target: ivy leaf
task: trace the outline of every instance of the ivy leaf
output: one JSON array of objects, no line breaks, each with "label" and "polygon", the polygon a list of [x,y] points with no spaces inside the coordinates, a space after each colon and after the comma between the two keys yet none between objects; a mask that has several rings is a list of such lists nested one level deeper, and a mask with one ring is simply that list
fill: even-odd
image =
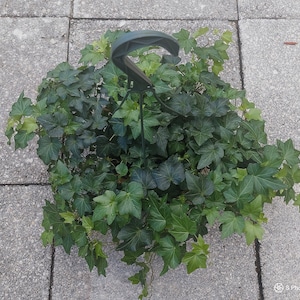
[{"label": "ivy leaf", "polygon": [[58,159],[59,152],[62,146],[61,141],[57,138],[52,138],[46,135],[41,137],[38,142],[39,148],[38,146],[37,152],[39,156],[43,161],[46,165],[50,163],[52,159],[54,161]]},{"label": "ivy leaf", "polygon": [[196,222],[191,220],[188,216],[183,214],[180,217],[173,214],[172,213],[172,218],[173,220],[172,225],[172,229],[168,231],[175,237],[176,241],[181,242],[183,242],[187,240],[189,235],[191,234],[192,235],[196,234],[197,228]]},{"label": "ivy leaf", "polygon": [[149,209],[150,216],[148,220],[149,224],[153,230],[157,232],[161,232],[166,226],[167,225],[167,221],[170,217],[170,210],[167,204],[161,200],[155,192],[150,192],[148,196],[149,198],[149,203],[150,211]]},{"label": "ivy leaf", "polygon": [[207,255],[209,254],[208,247],[209,249],[209,245],[204,242],[203,238],[199,235],[197,239],[197,243],[192,243],[192,251],[188,252],[187,251],[181,261],[187,265],[187,270],[188,274],[192,273],[194,271],[199,268],[206,268]]},{"label": "ivy leaf", "polygon": [[36,133],[32,133],[34,132],[29,133],[25,130],[21,130],[17,132],[18,133],[14,136],[15,144],[15,149],[19,149],[19,148],[23,149],[27,147],[28,146],[28,142],[34,138],[35,134]]},{"label": "ivy leaf", "polygon": [[274,190],[278,190],[287,188],[286,187],[286,186],[282,181],[278,179],[273,177],[277,172],[277,169],[266,167],[262,168],[259,164],[256,164],[250,163],[247,168],[248,172],[249,175],[246,176],[244,180],[248,181],[250,186],[250,184],[251,184],[256,192],[260,194],[267,194],[269,189]]},{"label": "ivy leaf", "polygon": [[209,30],[209,28],[207,27],[203,27],[198,29],[193,33],[192,37],[193,36],[195,38],[197,38],[201,36],[206,34]]},{"label": "ivy leaf", "polygon": [[220,159],[224,156],[224,152],[223,145],[217,142],[213,144],[214,143],[209,142],[202,146],[203,147],[199,150],[199,154],[201,154],[201,157],[198,163],[197,168],[198,169],[202,169],[208,166],[213,162],[217,164],[219,163]]},{"label": "ivy leaf", "polygon": [[250,245],[256,238],[260,240],[262,239],[264,233],[264,229],[262,228],[260,224],[251,222],[251,221],[246,220],[248,221],[245,221],[245,226],[244,231],[246,238],[247,245]]},{"label": "ivy leaf", "polygon": [[248,131],[244,134],[244,138],[254,141],[258,143],[266,144],[267,143],[267,139],[266,134],[264,130],[264,121],[254,120],[248,120],[250,121],[245,121],[241,122],[241,126]]},{"label": "ivy leaf", "polygon": [[186,93],[181,93],[183,94],[177,94],[171,98],[168,102],[168,105],[175,111],[180,114],[184,116],[186,116],[191,112],[192,108],[191,104],[193,99],[190,95]]},{"label": "ivy leaf", "polygon": [[17,101],[12,106],[12,107],[11,111],[9,115],[15,119],[19,120],[24,116],[31,116],[33,110],[32,105],[31,99],[29,98],[24,97],[24,90],[20,95]]},{"label": "ivy leaf", "polygon": [[134,251],[134,252],[143,247],[148,246],[151,244],[152,240],[152,235],[150,231],[139,226],[141,224],[131,224],[124,226],[119,232],[117,236],[118,238],[119,239],[124,241],[117,247],[117,250],[127,250]]},{"label": "ivy leaf", "polygon": [[285,142],[284,142],[277,140],[277,145],[282,155],[284,160],[291,166],[297,165],[299,163],[299,159],[300,151],[296,150],[293,145],[293,141],[290,139],[289,139]]},{"label": "ivy leaf", "polygon": [[140,183],[136,182],[133,181],[128,184],[127,192],[123,191],[122,191],[116,196],[116,200],[118,203],[118,209],[120,214],[122,215],[129,214],[137,218],[138,219],[142,218],[141,217],[142,204],[141,199],[144,195],[143,187]]},{"label": "ivy leaf", "polygon": [[246,217],[251,218],[252,221],[256,222],[261,218],[263,210],[263,202],[261,194],[254,199],[254,200],[249,203],[246,203],[241,211],[241,214]]},{"label": "ivy leaf", "polygon": [[202,123],[202,125],[199,129],[197,128],[191,128],[189,132],[195,140],[198,146],[199,146],[203,145],[206,141],[213,137],[212,133],[213,133],[215,129],[209,121],[200,122]]},{"label": "ivy leaf", "polygon": [[210,101],[209,101],[205,107],[205,116],[210,117],[212,116],[217,117],[225,116],[227,113],[229,109],[228,103],[228,99],[216,99],[218,100]]},{"label": "ivy leaf", "polygon": [[179,162],[176,158],[172,156],[166,161],[161,164],[158,169],[157,169],[152,172],[153,176],[158,188],[161,190],[167,190],[170,186],[172,182],[176,185],[180,184],[185,178],[184,169],[184,168],[181,162]]},{"label": "ivy leaf", "polygon": [[80,51],[82,56],[81,57],[79,61],[79,63],[83,63],[87,65],[87,64],[91,63],[92,65],[96,65],[96,64],[104,59],[104,54],[94,49],[93,45],[86,45],[86,47]]},{"label": "ivy leaf", "polygon": [[180,46],[180,47],[184,49],[186,55],[188,53],[197,46],[196,40],[194,38],[190,38],[190,32],[184,29],[181,29],[180,32],[172,34],[177,39]]},{"label": "ivy leaf", "polygon": [[149,189],[155,189],[157,185],[156,184],[152,176],[152,174],[150,170],[144,169],[134,169],[131,176],[131,180],[136,182],[140,183],[145,191]]},{"label": "ivy leaf", "polygon": [[165,274],[168,271],[169,267],[175,269],[181,262],[183,254],[183,249],[176,242],[172,236],[168,235],[169,236],[164,237],[159,240],[159,246],[156,251],[157,254],[162,257],[162,258],[164,262],[164,266],[162,272],[159,274],[161,275]]},{"label": "ivy leaf", "polygon": [[116,166],[116,172],[122,177],[126,176],[128,172],[128,168],[126,164],[123,162],[122,162]]},{"label": "ivy leaf", "polygon": [[80,216],[83,216],[85,213],[93,211],[92,210],[92,209],[89,198],[88,197],[76,196],[74,200],[74,205],[77,210],[77,211]]},{"label": "ivy leaf", "polygon": [[71,181],[72,177],[71,173],[67,166],[60,160],[59,159],[52,170],[51,169],[50,176],[50,182],[55,186],[57,186],[62,185]]},{"label": "ivy leaf", "polygon": [[194,175],[187,171],[186,170],[185,174],[187,185],[189,191],[187,195],[190,200],[195,204],[200,204],[204,202],[205,200],[205,196],[210,196],[214,191],[214,186],[212,181],[208,178],[200,174],[199,176]]},{"label": "ivy leaf", "polygon": [[61,72],[60,71],[59,78],[65,86],[69,86],[74,83],[79,81],[79,78],[76,76],[82,71],[78,70],[75,70],[71,68],[71,65],[70,68],[67,70],[65,70]]},{"label": "ivy leaf", "polygon": [[225,211],[221,216],[219,219],[222,225],[222,238],[224,238],[228,237],[234,233],[236,233],[241,234],[243,231],[245,227],[245,222],[244,218],[240,216],[236,216],[233,212],[229,211]]},{"label": "ivy leaf", "polygon": [[64,249],[67,254],[70,254],[71,247],[74,245],[74,241],[71,235],[70,234],[66,234],[66,235],[62,237],[62,244]]},{"label": "ivy leaf", "polygon": [[157,150],[159,153],[161,155],[166,157],[167,155],[167,150],[168,140],[170,136],[170,135],[169,131],[167,127],[161,127],[163,126],[159,127],[156,133],[155,140],[156,140]]},{"label": "ivy leaf", "polygon": [[161,94],[169,92],[172,90],[172,86],[171,88],[168,84],[161,80],[157,80],[153,82],[154,86],[154,87],[156,94]]},{"label": "ivy leaf", "polygon": [[72,224],[75,219],[75,216],[73,212],[69,211],[65,212],[59,213],[62,218],[64,218],[65,222],[64,220],[64,223],[71,224]]},{"label": "ivy leaf", "polygon": [[94,223],[91,218],[87,216],[83,216],[81,220],[82,220],[82,225],[85,229],[88,235],[91,232],[94,227]]},{"label": "ivy leaf", "polygon": [[246,203],[252,200],[253,200],[253,184],[246,179],[245,179],[237,185],[233,183],[231,187],[223,193],[227,203],[237,203],[240,208],[243,207],[244,203]]},{"label": "ivy leaf", "polygon": [[108,225],[111,225],[115,218],[117,214],[117,202],[116,195],[113,191],[107,190],[104,194],[94,198],[93,200],[98,203],[94,210],[92,219],[93,221],[102,220],[106,216],[107,220]]}]

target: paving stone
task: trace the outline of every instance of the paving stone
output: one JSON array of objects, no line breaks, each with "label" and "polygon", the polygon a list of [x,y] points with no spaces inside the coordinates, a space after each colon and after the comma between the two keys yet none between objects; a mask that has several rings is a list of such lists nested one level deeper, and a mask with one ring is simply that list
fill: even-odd
[{"label": "paving stone", "polygon": [[262,275],[265,299],[280,300],[284,299],[289,300],[300,298],[300,246],[299,242],[300,238],[300,234],[299,230],[300,226],[300,214],[298,208],[290,204],[286,205],[281,199],[274,200],[272,205],[266,205],[266,216],[268,219],[268,223],[264,226],[265,232],[261,247]]},{"label": "paving stone", "polygon": [[[270,136],[270,142],[280,139],[285,140],[291,137],[295,142],[296,147],[300,148],[300,132],[299,127],[300,105],[300,83],[299,45],[286,45],[285,42],[290,41],[300,42],[299,32],[300,28],[299,22],[295,20],[244,20],[240,21],[244,78],[249,100],[254,101],[263,112],[263,116],[266,121],[266,129]],[[265,227],[266,232],[261,245],[262,279],[266,299],[299,299],[300,295],[299,255],[300,251],[299,236],[300,216],[298,209],[292,205],[287,206],[280,200],[274,200],[274,206],[266,205],[266,217],[270,220]],[[278,290],[276,294],[274,289],[275,284]],[[280,293],[281,286],[285,289]]]},{"label": "paving stone", "polygon": [[71,11],[71,0],[53,0],[49,1],[39,0],[25,0],[27,1],[21,0],[0,0],[0,16],[11,16],[9,17],[16,16],[28,17],[37,16],[69,16]]},{"label": "paving stone", "polygon": [[0,18],[0,35],[5,38],[1,40],[0,47],[0,105],[1,109],[0,120],[0,183],[20,183],[43,182],[47,180],[46,170],[35,153],[36,143],[31,143],[29,148],[25,150],[14,152],[12,147],[7,146],[7,139],[4,135],[6,124],[11,106],[17,99],[19,95],[23,90],[26,96],[35,99],[37,87],[46,73],[58,63],[67,59],[67,42],[68,18]]},{"label": "paving stone", "polygon": [[212,19],[235,20],[237,19],[237,8],[235,0],[229,0],[225,1],[219,0],[191,0],[187,1],[173,0],[166,1],[154,0],[150,1],[144,0],[120,0],[101,1],[89,0],[74,0],[74,17],[79,18],[93,18],[116,19],[197,19]]},{"label": "paving stone", "polygon": [[50,197],[50,188],[43,186],[0,186],[0,279],[0,299],[11,300],[29,300],[36,299],[47,300],[49,293],[49,280],[51,260],[50,247],[44,248],[40,239],[40,235],[42,232],[41,221],[42,223],[42,209],[45,197]]},{"label": "paving stone", "polygon": [[[244,238],[237,236],[232,237],[225,240],[221,240],[219,232],[213,229],[209,235],[205,237],[206,241],[210,244],[210,256],[207,269],[198,270],[188,276],[183,265],[174,270],[171,270],[162,277],[158,275],[162,271],[163,264],[159,257],[152,262],[153,273],[153,280],[148,299],[155,300],[169,300],[173,299],[180,300],[232,299],[258,299],[258,292],[257,275],[255,269],[255,258],[254,251],[252,246],[247,247]],[[54,274],[54,284],[52,290],[52,300],[67,299],[104,300],[127,300],[136,299],[141,291],[140,285],[133,285],[129,282],[128,278],[138,271],[135,267],[126,265],[120,261],[122,254],[113,250],[110,245],[107,252],[109,259],[109,266],[107,270],[107,277],[98,276],[96,270],[89,272],[86,262],[77,256],[77,250],[74,249],[69,257],[61,248],[56,248]]]},{"label": "paving stone", "polygon": [[[259,108],[263,111],[262,115],[266,122],[266,128],[272,142],[279,138],[284,140],[291,138],[295,141],[295,145],[300,149],[300,129],[299,125],[300,107],[300,45],[300,23],[296,20],[241,20],[240,24],[244,78],[245,86],[249,100],[254,101]],[[286,45],[285,42],[292,42],[290,41],[299,43],[295,45]]]},{"label": "paving stone", "polygon": [[[85,45],[97,39],[109,29],[112,30],[120,29],[125,30],[129,29],[132,30],[138,30],[145,29],[161,31],[170,34],[180,31],[181,27],[195,32],[199,27],[208,27],[211,29],[218,29],[222,32],[228,30],[232,32],[234,41],[228,50],[228,52],[230,59],[225,63],[224,70],[222,77],[224,79],[235,87],[239,88],[241,87],[239,65],[239,59],[236,27],[235,22],[223,21],[211,21],[207,20],[193,21],[165,20],[156,21],[154,20],[114,20],[110,21],[94,20],[76,20],[71,23],[70,46],[70,62],[76,64],[80,58],[80,50],[85,47]],[[204,45],[210,42],[205,39],[203,41]],[[182,57],[183,53],[178,54]]]},{"label": "paving stone", "polygon": [[238,0],[239,12],[239,17],[242,19],[276,18],[277,19],[284,18],[289,18],[291,19],[300,17],[300,2],[292,0],[263,0],[265,1],[257,0]]}]

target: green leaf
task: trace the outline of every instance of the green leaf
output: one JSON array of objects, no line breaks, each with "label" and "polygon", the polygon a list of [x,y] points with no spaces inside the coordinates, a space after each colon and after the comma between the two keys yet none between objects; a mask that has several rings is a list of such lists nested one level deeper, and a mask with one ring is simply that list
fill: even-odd
[{"label": "green leaf", "polygon": [[141,200],[144,195],[143,188],[141,184],[133,181],[128,184],[127,192],[123,191],[122,191],[117,195],[116,200],[118,203],[118,209],[120,214],[122,215],[129,214],[136,217],[137,219],[141,219],[142,204]]},{"label": "green leaf", "polygon": [[186,116],[191,112],[192,108],[192,104],[193,100],[192,96],[186,93],[180,93],[182,94],[177,94],[170,99],[167,104],[170,107],[175,111],[180,114],[184,116]]},{"label": "green leaf", "polygon": [[149,189],[154,189],[156,188],[156,184],[152,176],[152,174],[150,170],[140,169],[134,169],[131,176],[131,180],[139,183],[142,185],[145,191]]},{"label": "green leaf", "polygon": [[50,176],[50,182],[55,186],[57,186],[70,182],[73,177],[72,176],[70,171],[66,165],[60,160],[59,159],[52,170],[51,169]]},{"label": "green leaf", "polygon": [[54,233],[51,231],[44,231],[41,235],[41,239],[44,247],[48,245],[51,245],[53,243]]},{"label": "green leaf", "polygon": [[85,196],[85,197],[80,196],[76,196],[74,200],[74,205],[79,215],[82,216],[86,213],[89,212],[89,214],[92,210],[92,209],[89,198]]},{"label": "green leaf", "polygon": [[155,192],[150,192],[148,195],[149,199],[149,203],[150,209],[149,214],[150,212],[150,216],[148,219],[149,224],[153,230],[157,231],[155,232],[160,232],[165,228],[167,224],[167,220],[170,218],[171,214],[170,215],[170,210],[166,202],[162,201]]},{"label": "green leaf", "polygon": [[300,161],[299,159],[300,151],[296,150],[293,145],[293,141],[290,139],[289,139],[285,142],[284,142],[277,140],[277,145],[284,160],[291,166],[293,166],[299,163]]},{"label": "green leaf", "polygon": [[79,78],[76,76],[82,71],[72,69],[71,65],[70,68],[67,70],[65,70],[61,72],[60,71],[59,78],[65,86],[69,86],[74,83],[79,81]]},{"label": "green leaf", "polygon": [[172,34],[177,39],[181,49],[182,48],[183,48],[185,52],[185,54],[189,53],[192,49],[196,47],[197,44],[195,39],[194,38],[190,38],[190,32],[184,29],[181,29],[180,32]]},{"label": "green leaf", "polygon": [[37,152],[39,156],[43,161],[45,164],[49,164],[52,160],[54,161],[58,159],[59,152],[62,146],[61,141],[57,138],[50,138],[50,137],[46,135],[41,137],[38,142],[39,148],[38,146]]},{"label": "green leaf", "polygon": [[258,120],[262,121],[261,112],[261,110],[257,108],[251,108],[244,114],[247,120]]},{"label": "green leaf", "polygon": [[28,133],[35,132],[38,127],[37,122],[36,124],[36,119],[32,117],[26,117],[28,118],[24,118],[24,119],[21,129],[26,131]]},{"label": "green leaf", "polygon": [[189,235],[193,235],[196,234],[197,228],[196,222],[192,221],[187,215],[177,216],[173,214],[172,215],[172,220],[173,218],[172,225],[172,229],[168,231],[175,237],[176,241],[181,242],[183,242],[187,240]]},{"label": "green leaf", "polygon": [[241,211],[241,214],[245,217],[251,218],[252,221],[257,222],[259,218],[261,218],[263,210],[263,202],[261,194],[254,199],[254,200],[249,203],[246,203]]},{"label": "green leaf", "polygon": [[206,34],[209,30],[209,28],[207,27],[203,27],[198,29],[192,34],[193,38],[197,38],[201,36]]},{"label": "green leaf", "polygon": [[231,43],[232,41],[232,32],[227,30],[227,31],[224,32],[221,37],[224,42],[227,43]]},{"label": "green leaf", "polygon": [[72,224],[75,219],[75,216],[73,212],[69,211],[65,212],[60,213],[60,216],[65,219],[64,223],[71,224]]},{"label": "green leaf", "polygon": [[159,256],[161,256],[164,262],[164,266],[162,272],[159,274],[161,275],[165,274],[168,271],[169,267],[175,269],[181,262],[183,254],[183,248],[180,247],[176,242],[173,237],[168,235],[169,236],[164,237],[159,240],[159,246],[156,252]]},{"label": "green leaf", "polygon": [[28,146],[28,142],[34,138],[35,134],[36,133],[29,133],[25,130],[21,130],[17,132],[18,133],[14,136],[15,144],[15,149],[19,149],[19,148],[23,149],[27,147]]},{"label": "green leaf", "polygon": [[74,245],[74,240],[73,240],[71,235],[68,232],[68,234],[62,237],[62,244],[66,253],[69,254],[70,254],[71,247]]},{"label": "green leaf", "polygon": [[82,220],[82,225],[85,229],[88,234],[91,232],[94,227],[94,224],[91,218],[87,216],[83,216],[81,220]]},{"label": "green leaf", "polygon": [[94,201],[98,203],[94,210],[92,219],[93,221],[102,220],[105,216],[107,220],[108,225],[112,224],[117,214],[117,203],[116,194],[112,191],[107,190],[104,194],[94,198]]},{"label": "green leaf", "polygon": [[251,120],[247,121],[243,121],[241,124],[242,127],[247,130],[247,133],[245,133],[244,137],[250,140],[252,140],[258,143],[266,144],[267,142],[267,138],[266,134],[264,130],[264,121],[254,120]]},{"label": "green leaf", "polygon": [[136,251],[139,249],[150,245],[152,241],[152,235],[150,231],[146,229],[140,227],[139,224],[130,224],[123,227],[118,234],[117,238],[124,241],[117,247],[117,250],[125,250]]},{"label": "green leaf", "polygon": [[32,106],[32,102],[30,98],[28,98],[24,97],[24,92],[22,92],[19,97],[17,101],[12,106],[12,107],[11,111],[9,115],[15,119],[20,120],[21,118],[22,117],[27,116],[31,116],[33,110]]},{"label": "green leaf", "polygon": [[206,268],[207,255],[209,254],[208,247],[209,249],[209,245],[205,244],[203,238],[199,235],[197,239],[197,243],[192,243],[192,251],[188,252],[187,251],[181,261],[187,265],[187,270],[188,274],[192,273],[194,271],[199,268]]},{"label": "green leaf", "polygon": [[116,166],[116,171],[119,175],[123,177],[124,176],[126,176],[128,172],[128,168],[126,164],[122,162],[120,164]]},{"label": "green leaf", "polygon": [[204,176],[200,174],[197,176],[190,173],[190,172],[186,171],[185,175],[188,189],[189,190],[188,197],[188,198],[192,200],[194,204],[200,204],[204,202],[206,196],[211,196],[214,191],[214,187],[213,183],[209,178]]},{"label": "green leaf", "polygon": [[180,184],[185,178],[184,169],[184,168],[181,162],[180,162],[176,159],[177,158],[172,156],[167,160],[161,164],[160,164],[159,168],[153,171],[152,174],[157,186],[160,190],[167,190],[170,186],[172,182],[176,185]]},{"label": "green leaf", "polygon": [[208,143],[203,145],[201,149],[199,150],[199,154],[201,154],[201,157],[198,163],[197,168],[198,169],[202,169],[209,166],[213,161],[216,165],[217,164],[219,163],[220,159],[224,157],[224,151],[223,147],[220,143],[216,142],[217,143],[212,143]]},{"label": "green leaf", "polygon": [[259,224],[251,222],[252,221],[245,221],[245,226],[244,231],[246,238],[247,245],[250,245],[256,238],[260,240],[262,239],[264,233],[264,229]]},{"label": "green leaf", "polygon": [[272,177],[277,173],[277,169],[266,167],[262,168],[259,164],[251,164],[253,163],[249,164],[247,169],[249,175],[245,177],[244,181],[248,181],[249,185],[253,185],[254,191],[260,194],[267,194],[269,190],[269,189],[274,190],[286,189],[286,185],[279,179]]},{"label": "green leaf", "polygon": [[222,225],[222,238],[224,238],[228,237],[234,233],[236,233],[241,234],[243,231],[245,227],[245,222],[244,218],[240,216],[236,216],[233,212],[229,211],[225,211],[221,216],[219,219]]}]

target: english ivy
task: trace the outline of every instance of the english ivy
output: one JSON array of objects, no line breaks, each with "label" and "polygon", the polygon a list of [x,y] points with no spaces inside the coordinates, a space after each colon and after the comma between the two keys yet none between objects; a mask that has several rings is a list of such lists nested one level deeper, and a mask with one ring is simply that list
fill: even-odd
[{"label": "english ivy", "polygon": [[[286,202],[294,201],[294,205],[300,205],[300,197],[294,190],[294,184],[300,182],[299,151],[295,149],[292,140],[279,141],[274,145],[268,145],[260,110],[245,98],[245,92],[233,88],[218,76],[228,55],[226,51],[231,43],[231,32],[225,31],[209,45],[203,47],[198,45],[210,29],[201,28],[193,33],[183,29],[173,34],[187,58],[187,63],[180,63],[180,59],[167,55],[160,56],[155,53],[155,46],[137,50],[132,53],[138,67],[149,77],[160,102],[150,89],[143,94],[143,103],[139,103],[139,95],[132,93],[122,102],[127,92],[128,84],[127,76],[110,61],[111,44],[126,32],[122,31],[107,31],[100,39],[85,47],[81,52],[80,66],[76,68],[64,61],[48,73],[39,86],[37,99],[33,102],[22,93],[12,107],[6,130],[9,143],[13,140],[16,149],[25,148],[34,137],[38,137],[37,154],[48,167],[54,201],[47,201],[43,209],[44,216],[42,240],[44,244],[62,245],[68,254],[74,245],[78,250],[78,255],[85,259],[90,270],[96,267],[99,274],[106,275],[107,257],[98,233],[112,235],[117,250],[125,252],[122,261],[139,266],[141,270],[129,278],[133,284],[141,283],[144,287],[140,298],[147,295],[148,277],[153,253],[163,259],[162,275],[182,263],[186,265],[188,274],[205,266],[209,251],[203,237],[207,232],[207,226],[219,224],[223,239],[234,234],[244,234],[247,244],[263,237],[263,223],[267,221],[263,214],[264,203],[271,203],[274,196],[283,196]],[[141,107],[143,111],[144,142],[142,140]]]}]

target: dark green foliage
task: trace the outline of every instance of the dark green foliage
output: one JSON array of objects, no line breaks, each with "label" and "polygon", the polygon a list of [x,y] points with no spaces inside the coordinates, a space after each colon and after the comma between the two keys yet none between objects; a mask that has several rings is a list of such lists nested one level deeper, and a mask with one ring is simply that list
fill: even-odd
[{"label": "dark green foliage", "polygon": [[123,105],[119,107],[127,91],[127,77],[109,61],[111,43],[124,32],[109,32],[81,51],[80,67],[75,68],[67,63],[61,63],[44,78],[39,88],[36,104],[22,94],[12,107],[6,133],[9,140],[14,139],[15,148],[25,148],[34,136],[38,137],[38,155],[48,167],[55,202],[45,202],[43,225],[45,230],[42,236],[43,244],[62,245],[67,253],[76,244],[79,256],[84,257],[91,271],[95,266],[100,274],[104,275],[107,263],[100,234],[111,233],[117,250],[124,251],[124,262],[137,265],[142,269],[130,278],[133,284],[140,283],[144,286],[140,299],[147,294],[147,278],[152,254],[160,255],[164,264],[161,275],[182,263],[186,264],[188,273],[205,266],[209,248],[202,237],[207,231],[207,225],[219,224],[224,238],[236,233],[245,235],[247,244],[252,243],[256,238],[261,239],[263,234],[262,223],[267,221],[263,213],[264,202],[270,203],[275,196],[283,196],[287,204],[291,199],[300,206],[300,197],[293,191],[295,183],[300,182],[299,151],[295,150],[292,141],[277,141],[277,145],[267,145],[267,138],[259,110],[245,98],[245,92],[234,89],[218,77],[224,62],[228,57],[226,51],[231,40],[231,34],[225,31],[214,44],[206,47],[198,47],[198,39],[209,30],[203,27],[193,34],[183,29],[174,35],[190,61],[184,64],[169,56],[160,57],[149,48],[133,52],[138,65],[149,77],[160,100],[156,99],[151,90],[144,92],[143,100],[144,149],[142,139],[141,114],[138,94],[131,93]]}]

